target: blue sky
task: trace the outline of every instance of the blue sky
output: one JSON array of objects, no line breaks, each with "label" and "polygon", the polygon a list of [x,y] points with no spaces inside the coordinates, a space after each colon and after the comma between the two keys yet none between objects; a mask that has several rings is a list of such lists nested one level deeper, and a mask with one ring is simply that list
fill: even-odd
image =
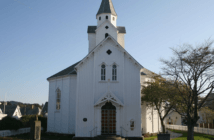
[{"label": "blue sky", "polygon": [[[28,103],[45,103],[48,99],[48,83],[46,78],[64,69],[83,58],[88,52],[88,48],[87,25],[96,25],[96,14],[100,6],[101,0],[1,0],[0,3],[0,101],[4,99],[6,92],[8,101],[13,100]],[[126,27],[127,33],[125,40],[125,48],[135,59],[145,67],[157,73],[161,71],[162,66],[159,60],[161,58],[169,59],[172,55],[170,48],[179,46],[186,42],[195,45],[203,42],[209,38],[214,39],[214,0],[122,0],[112,0],[116,11],[118,15],[117,25]]]}]

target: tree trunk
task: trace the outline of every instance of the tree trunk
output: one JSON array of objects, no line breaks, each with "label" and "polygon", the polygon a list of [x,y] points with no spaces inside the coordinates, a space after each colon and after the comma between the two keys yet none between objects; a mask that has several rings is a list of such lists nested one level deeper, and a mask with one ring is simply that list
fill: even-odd
[{"label": "tree trunk", "polygon": [[194,125],[190,124],[188,124],[188,135],[187,140],[194,140]]},{"label": "tree trunk", "polygon": [[163,119],[159,119],[161,120],[161,124],[163,131],[163,133],[165,133],[165,129],[164,120]]}]

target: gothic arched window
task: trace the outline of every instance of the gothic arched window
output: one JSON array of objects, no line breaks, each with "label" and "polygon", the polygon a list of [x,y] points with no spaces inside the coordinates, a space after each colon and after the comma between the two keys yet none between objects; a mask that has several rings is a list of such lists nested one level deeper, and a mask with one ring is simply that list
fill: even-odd
[{"label": "gothic arched window", "polygon": [[118,66],[114,65],[112,67],[112,81],[117,81],[117,67]]},{"label": "gothic arched window", "polygon": [[101,66],[101,81],[105,81],[106,79],[106,67],[103,63]]},{"label": "gothic arched window", "polygon": [[108,19],[108,16],[106,16],[106,19]]},{"label": "gothic arched window", "polygon": [[105,37],[106,39],[109,35],[107,32],[105,35]]},{"label": "gothic arched window", "polygon": [[58,88],[57,87],[56,94],[56,110],[60,110],[61,98],[61,90]]},{"label": "gothic arched window", "polygon": [[99,20],[101,20],[101,17],[99,17]]}]

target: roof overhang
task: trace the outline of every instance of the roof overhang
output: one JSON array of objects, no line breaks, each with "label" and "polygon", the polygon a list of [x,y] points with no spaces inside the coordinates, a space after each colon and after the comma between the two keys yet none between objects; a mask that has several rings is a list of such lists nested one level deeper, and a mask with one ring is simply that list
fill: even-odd
[{"label": "roof overhang", "polygon": [[128,56],[129,59],[132,60],[133,63],[137,65],[139,69],[145,68],[141,65],[141,64],[134,59],[122,46],[110,35],[106,38],[100,43],[87,55],[85,55],[87,56],[83,58],[82,61],[75,66],[75,70],[77,71],[80,66],[81,65],[86,62],[87,59],[92,55],[93,55],[94,52],[100,47],[102,47],[106,40],[107,41],[109,39],[111,39],[116,45],[119,49],[121,51]]}]

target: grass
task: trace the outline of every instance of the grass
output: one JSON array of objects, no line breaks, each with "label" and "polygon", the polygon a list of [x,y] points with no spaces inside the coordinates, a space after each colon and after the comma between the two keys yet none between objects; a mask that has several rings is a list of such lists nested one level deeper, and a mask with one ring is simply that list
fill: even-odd
[{"label": "grass", "polygon": [[153,140],[158,137],[156,136],[152,136],[150,137],[145,137],[144,140]]},{"label": "grass", "polygon": [[[70,140],[74,137],[71,135],[49,135],[46,133],[42,133],[41,140]],[[0,140],[30,140],[30,134],[28,133],[26,134],[18,135],[9,137],[1,138],[0,136]]]},{"label": "grass", "polygon": [[[214,136],[205,134],[195,133],[194,134],[194,140],[214,140]],[[172,140],[187,140],[187,132],[185,131],[173,130],[169,130],[176,133],[182,133],[183,135],[182,137],[176,138]]]},{"label": "grass", "polygon": [[[194,140],[214,140],[214,136],[205,134],[195,133],[194,134]],[[176,133],[182,133],[183,135],[183,136],[173,139],[174,140],[187,140],[187,132],[185,131],[173,130],[169,130]],[[153,136],[151,137],[145,137],[144,140],[155,140],[153,139],[157,138],[157,136]]]}]

